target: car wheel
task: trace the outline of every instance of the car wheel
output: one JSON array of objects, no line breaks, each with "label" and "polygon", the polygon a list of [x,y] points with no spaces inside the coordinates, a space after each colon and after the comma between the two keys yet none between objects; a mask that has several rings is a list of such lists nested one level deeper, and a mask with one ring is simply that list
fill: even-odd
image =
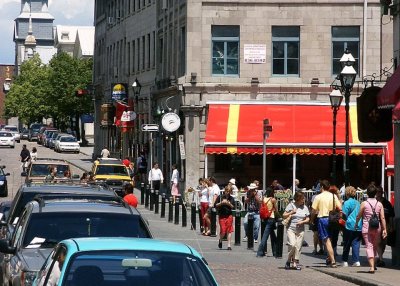
[{"label": "car wheel", "polygon": [[15,141],[18,143],[20,143],[20,140],[17,140],[19,141]]},{"label": "car wheel", "polygon": [[15,148],[15,146],[10,146],[10,148]]}]

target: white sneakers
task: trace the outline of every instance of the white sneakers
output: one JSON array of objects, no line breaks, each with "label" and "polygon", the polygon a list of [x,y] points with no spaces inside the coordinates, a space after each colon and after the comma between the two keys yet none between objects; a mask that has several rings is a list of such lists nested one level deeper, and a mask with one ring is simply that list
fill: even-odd
[{"label": "white sneakers", "polygon": [[242,241],[245,242],[247,242],[248,238],[247,240],[247,237],[244,237]]},{"label": "white sneakers", "polygon": [[258,240],[254,240],[254,243],[258,243]]},{"label": "white sneakers", "polygon": [[[360,262],[358,261],[354,263],[353,262],[352,267],[360,267]],[[349,267],[348,262],[343,262],[342,265],[342,267],[348,267],[348,265]]]}]

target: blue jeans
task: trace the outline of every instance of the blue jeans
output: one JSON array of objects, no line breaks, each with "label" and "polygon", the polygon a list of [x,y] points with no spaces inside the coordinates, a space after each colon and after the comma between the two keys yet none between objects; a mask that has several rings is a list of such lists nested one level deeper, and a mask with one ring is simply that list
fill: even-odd
[{"label": "blue jeans", "polygon": [[350,251],[350,246],[352,249],[352,263],[359,262],[359,253],[362,235],[361,236],[361,231],[351,231],[353,230],[344,229],[343,234],[343,238],[344,244],[342,258],[343,261],[348,262],[349,253]]},{"label": "blue jeans", "polygon": [[271,236],[271,244],[273,256],[275,256],[276,239],[276,235],[274,230],[275,228],[275,218],[269,218],[267,221],[262,238],[257,251],[257,256],[265,256],[264,250],[268,239],[269,235]]},{"label": "blue jeans", "polygon": [[245,233],[246,237],[248,233],[248,216],[250,213],[253,214],[254,219],[253,230],[253,236],[254,240],[258,240],[259,231],[260,225],[260,216],[258,212],[257,213],[253,212],[248,212],[244,218],[244,223],[243,221]]}]

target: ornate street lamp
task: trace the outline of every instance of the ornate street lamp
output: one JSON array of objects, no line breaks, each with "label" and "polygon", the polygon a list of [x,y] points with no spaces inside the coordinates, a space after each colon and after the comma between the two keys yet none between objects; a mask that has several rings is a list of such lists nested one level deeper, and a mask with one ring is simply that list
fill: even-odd
[{"label": "ornate street lamp", "polygon": [[330,97],[330,101],[333,112],[333,146],[332,153],[333,157],[332,164],[332,172],[331,174],[332,184],[336,185],[336,125],[337,121],[336,119],[338,110],[339,110],[343,97],[342,93],[340,91],[336,85],[335,88],[330,94],[329,97]]},{"label": "ornate street lamp", "polygon": [[340,62],[343,68],[340,74],[340,79],[342,91],[344,92],[345,102],[345,109],[346,119],[345,123],[346,128],[345,133],[345,153],[344,158],[343,169],[345,181],[345,185],[349,187],[349,126],[349,106],[351,93],[357,73],[353,66],[355,62],[354,58],[347,49],[340,60]]}]

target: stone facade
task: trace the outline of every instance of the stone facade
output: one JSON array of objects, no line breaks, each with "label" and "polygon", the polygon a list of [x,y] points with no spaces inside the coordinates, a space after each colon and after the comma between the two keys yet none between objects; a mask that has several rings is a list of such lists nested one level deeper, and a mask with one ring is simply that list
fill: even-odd
[{"label": "stone facade", "polygon": [[[137,113],[149,113],[148,122],[159,122],[159,112],[170,108],[180,114],[182,126],[175,134],[159,134],[155,140],[156,157],[167,174],[171,163],[181,164],[182,176],[185,181],[185,188],[196,185],[199,177],[213,174],[213,155],[205,161],[204,141],[207,118],[207,101],[313,101],[329,102],[330,87],[336,76],[332,70],[332,27],[341,26],[354,26],[359,28],[359,46],[358,55],[359,74],[353,93],[359,95],[363,89],[362,77],[376,74],[378,80],[382,69],[392,67],[392,25],[381,25],[381,9],[379,0],[369,1],[365,12],[363,0],[346,1],[323,0],[311,1],[305,0],[261,1],[196,0],[144,1],[145,6],[137,10],[138,1],[126,1],[125,5],[130,5],[129,15],[124,15],[115,25],[110,27],[105,23],[113,11],[109,9],[96,16],[96,44],[104,42],[103,51],[121,41],[125,50],[132,39],[144,36],[150,31],[156,33],[154,56],[156,64],[148,69],[146,65],[135,72],[125,72],[121,79],[131,84],[137,77],[146,87],[141,96],[151,95],[149,101],[142,106],[137,106]],[[212,28],[218,25],[226,25],[239,26],[239,74],[228,76],[216,76],[212,74]],[[281,76],[272,75],[272,29],[276,26],[299,26],[299,71],[297,75]],[[266,62],[261,64],[244,64],[244,45],[256,45],[265,45]],[[104,74],[103,82],[114,80],[111,75],[113,64],[104,51],[103,57],[95,58],[95,63],[102,66],[95,72]],[[180,161],[178,135],[185,135],[186,159]],[[123,64],[119,68],[125,70],[132,64],[133,56],[125,54]],[[168,147],[167,136],[174,138],[172,148]],[[138,134],[138,142],[146,142],[146,136]],[[146,60],[146,54],[138,53],[140,60]],[[363,38],[365,26],[364,19],[366,19],[367,38]],[[136,3],[136,10],[132,11],[132,3]],[[391,20],[383,16],[383,22]]]}]

